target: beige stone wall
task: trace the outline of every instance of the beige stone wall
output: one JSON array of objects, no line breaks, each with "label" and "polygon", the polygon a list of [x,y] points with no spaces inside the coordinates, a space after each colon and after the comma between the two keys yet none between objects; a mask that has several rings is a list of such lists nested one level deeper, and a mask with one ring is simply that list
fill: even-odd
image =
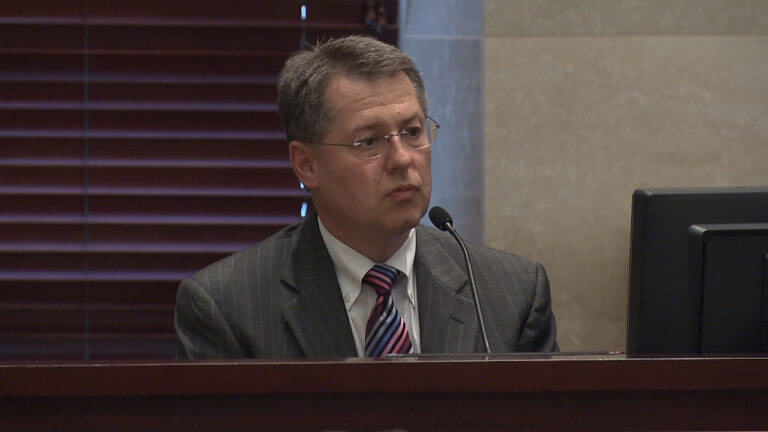
[{"label": "beige stone wall", "polygon": [[624,350],[627,293],[631,194],[638,187],[750,185],[768,185],[768,0],[485,0],[485,215],[487,244],[543,262],[550,276],[562,350]]}]

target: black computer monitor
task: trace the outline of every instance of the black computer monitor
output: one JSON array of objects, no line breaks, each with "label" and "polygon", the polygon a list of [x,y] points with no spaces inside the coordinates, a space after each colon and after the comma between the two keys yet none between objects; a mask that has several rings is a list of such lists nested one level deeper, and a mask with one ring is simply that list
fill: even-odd
[{"label": "black computer monitor", "polygon": [[633,193],[630,256],[630,274],[627,331],[627,353],[635,354],[700,353],[700,332],[701,292],[690,288],[689,248],[688,230],[692,225],[701,224],[768,223],[768,187],[740,187],[736,188],[672,188],[638,189]]},{"label": "black computer monitor", "polygon": [[694,225],[689,228],[689,246],[690,290],[701,292],[699,350],[703,353],[766,353],[768,346],[768,223],[758,224],[732,224]]}]

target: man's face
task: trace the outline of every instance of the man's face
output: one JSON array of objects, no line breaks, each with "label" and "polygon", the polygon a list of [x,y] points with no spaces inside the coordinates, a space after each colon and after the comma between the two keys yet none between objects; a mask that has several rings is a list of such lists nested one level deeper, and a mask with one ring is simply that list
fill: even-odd
[{"label": "man's face", "polygon": [[[313,200],[326,227],[343,241],[350,245],[386,236],[401,236],[417,224],[426,211],[431,193],[431,148],[410,148],[396,137],[391,139],[383,156],[373,159],[360,159],[350,148],[320,145],[311,146],[315,162],[316,185],[313,189]],[[333,120],[323,141],[330,143],[351,143],[357,138],[378,137],[397,132],[414,125],[424,126],[425,116],[419,104],[411,82],[404,73],[400,72],[388,78],[370,81],[336,77],[328,85],[325,96],[326,104],[333,114]]]}]

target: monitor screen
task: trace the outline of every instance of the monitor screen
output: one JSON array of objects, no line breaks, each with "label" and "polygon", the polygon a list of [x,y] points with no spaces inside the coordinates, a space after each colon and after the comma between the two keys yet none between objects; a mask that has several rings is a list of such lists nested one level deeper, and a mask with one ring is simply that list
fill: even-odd
[{"label": "monitor screen", "polygon": [[639,189],[633,193],[630,250],[630,270],[627,333],[627,353],[635,354],[700,353],[699,331],[701,307],[700,292],[689,287],[690,282],[688,230],[694,224],[768,223],[768,187],[735,187],[731,188],[673,188]]},{"label": "monitor screen", "polygon": [[689,267],[691,271],[690,286],[692,291],[701,292],[699,347],[700,353],[765,353],[768,346],[766,335],[768,314],[768,223],[762,224],[735,224],[693,225],[689,230]]}]

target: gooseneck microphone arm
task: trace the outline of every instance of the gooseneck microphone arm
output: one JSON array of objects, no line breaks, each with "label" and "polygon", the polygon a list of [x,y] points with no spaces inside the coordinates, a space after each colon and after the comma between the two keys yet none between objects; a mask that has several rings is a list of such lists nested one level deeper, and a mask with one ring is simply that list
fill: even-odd
[{"label": "gooseneck microphone arm", "polygon": [[429,217],[432,223],[438,228],[451,234],[460,246],[466,265],[472,294],[480,328],[486,353],[490,354],[491,352],[483,317],[479,301],[478,293],[473,273],[468,251],[463,241],[452,225],[452,219],[448,212],[441,207],[436,206],[429,210]]}]

